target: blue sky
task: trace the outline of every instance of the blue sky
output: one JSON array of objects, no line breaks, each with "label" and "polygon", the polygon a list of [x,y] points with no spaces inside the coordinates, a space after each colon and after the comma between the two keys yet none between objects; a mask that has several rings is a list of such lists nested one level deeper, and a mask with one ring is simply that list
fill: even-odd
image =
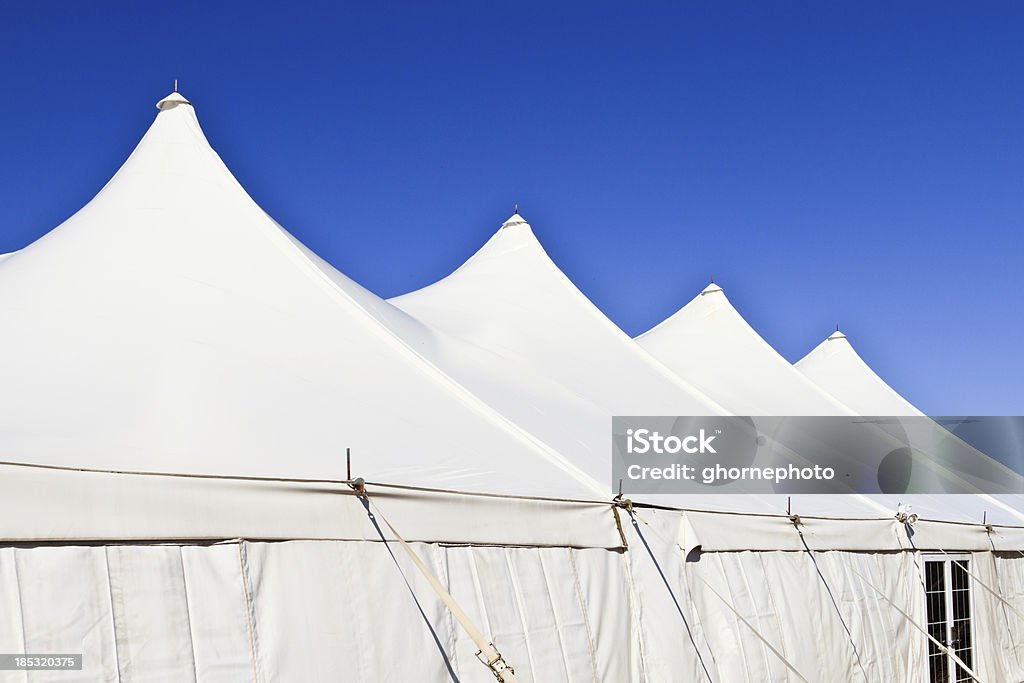
[{"label": "blue sky", "polygon": [[358,3],[65,3],[5,3],[0,16],[0,252],[18,249],[55,226],[91,198],[128,155],[157,112],[152,106],[178,77],[214,146],[257,201],[281,223],[337,267],[383,297],[418,288],[447,274],[483,243],[518,203],[553,258],[590,298],[626,331],[636,335],[677,310],[714,276],[752,325],[790,361],[802,356],[839,323],[866,360],[909,399],[931,414],[1024,414],[1024,239],[1024,5],[1017,3],[664,3]]}]

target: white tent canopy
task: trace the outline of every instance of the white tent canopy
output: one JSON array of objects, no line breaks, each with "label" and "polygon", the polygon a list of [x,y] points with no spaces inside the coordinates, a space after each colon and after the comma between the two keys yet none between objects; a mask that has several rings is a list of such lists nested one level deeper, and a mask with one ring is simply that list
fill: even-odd
[{"label": "white tent canopy", "polygon": [[428,333],[407,316],[314,257],[255,204],[209,146],[187,101],[177,93],[159,102],[160,114],[129,159],[97,196],[66,222],[0,265],[0,316],[6,328],[0,339],[0,460],[62,466],[196,474],[345,478],[345,448],[354,450],[356,474],[372,479],[442,488],[567,497],[593,497],[605,489],[499,414],[419,354],[411,345]]},{"label": "white tent canopy", "polygon": [[[465,263],[446,278],[420,290],[392,299],[391,303],[440,333],[461,341],[471,353],[432,355],[433,361],[514,422],[553,447],[598,481],[610,480],[608,453],[612,414],[726,414],[724,409],[650,357],[599,311],[552,262],[536,238],[530,225],[516,213]],[[484,362],[470,362],[479,355]]]},{"label": "white tent canopy", "polygon": [[853,412],[799,373],[748,324],[731,304],[720,286],[711,283],[679,311],[636,339],[642,347],[680,376],[687,378],[736,415],[849,415]]},{"label": "white tent canopy", "polygon": [[466,262],[446,278],[427,287],[391,300],[396,306],[436,328],[507,357],[519,359],[583,397],[603,411],[620,414],[728,414],[685,380],[672,374],[640,349],[577,289],[549,258],[528,223],[516,213]]},{"label": "white tent canopy", "polygon": [[796,368],[813,382],[854,409],[859,415],[919,416],[923,414],[882,380],[860,357],[841,331],[837,330],[795,364]]},{"label": "white tent canopy", "polygon": [[[513,666],[521,683],[684,680],[843,683],[852,680],[925,680],[928,643],[913,626],[927,621],[919,564],[925,553],[957,552],[970,559],[977,643],[973,664],[983,681],[1024,678],[1024,607],[1008,610],[1024,596],[1024,503],[1019,496],[919,497],[925,517],[911,528],[893,518],[896,497],[833,496],[796,498],[791,517],[779,496],[691,496],[669,510],[609,500],[610,417],[615,414],[715,414],[770,404],[757,382],[746,388],[740,375],[705,376],[670,358],[664,366],[603,316],[552,263],[517,213],[466,264],[438,283],[387,303],[356,284],[300,244],[256,206],[208,145],[187,99],[173,92],[127,163],[88,205],[41,239],[0,263],[0,653],[85,653],[84,671],[59,675],[67,681],[378,680],[493,682],[445,591]],[[708,334],[697,346],[709,354],[717,336],[721,358],[786,387],[787,407],[843,408],[790,371],[717,292],[708,294]],[[345,448],[354,452],[353,475],[367,477],[367,496],[357,495],[345,480]],[[0,682],[36,680],[19,672],[0,672]],[[690,312],[664,329],[687,329]]]}]

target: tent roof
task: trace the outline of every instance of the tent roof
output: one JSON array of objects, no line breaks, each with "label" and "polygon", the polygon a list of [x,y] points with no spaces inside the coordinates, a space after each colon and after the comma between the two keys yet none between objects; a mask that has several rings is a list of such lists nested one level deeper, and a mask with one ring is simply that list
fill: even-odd
[{"label": "tent roof", "polygon": [[813,382],[861,415],[898,416],[911,416],[923,414],[882,380],[859,356],[844,334],[838,329],[794,365],[797,369]]},{"label": "tent roof", "polygon": [[551,446],[596,479],[607,482],[609,475],[610,416],[632,414],[721,414],[723,410],[651,358],[605,317],[549,259],[527,222],[518,213],[509,218],[476,254],[449,276],[428,287],[391,300],[397,306],[429,326],[466,344],[464,352],[435,359],[439,366],[517,424]]},{"label": "tent roof", "polygon": [[[355,452],[354,475],[391,484],[557,498],[605,497],[609,450],[608,417],[615,414],[720,414],[726,410],[649,355],[599,312],[551,262],[524,219],[516,213],[465,265],[439,283],[397,299],[398,308],[373,295],[313,254],[257,207],[209,146],[186,99],[174,93],[160,102],[158,117],[129,159],[97,196],[61,226],[0,264],[0,387],[0,521],[0,539],[152,539],[236,536],[359,538],[368,531],[360,508],[339,482],[296,482],[293,478],[342,479],[346,446]],[[619,543],[607,505],[436,494],[392,488],[382,493],[416,540],[607,547]],[[707,547],[739,548],[782,543],[771,530],[791,532],[784,496],[705,496],[669,501],[683,508],[776,514],[731,525],[697,512],[688,533]],[[968,496],[961,502],[921,497],[922,514],[977,523],[983,509],[992,521],[1020,522],[1021,497]],[[898,501],[879,496],[803,497],[793,502],[797,514],[886,520]],[[843,528],[842,538],[823,532],[820,542],[886,548],[869,525]],[[280,481],[120,474],[83,469],[292,478]],[[713,287],[708,297],[726,297]]]},{"label": "tent roof", "polygon": [[768,344],[743,318],[732,305],[721,287],[712,282],[674,315],[635,339],[642,347],[680,376],[686,378],[732,412],[741,415],[845,415],[853,412],[806,378]]},{"label": "tent roof", "polygon": [[436,328],[491,351],[522,362],[587,400],[606,416],[617,414],[726,414],[724,409],[683,379],[676,376],[642,350],[583,295],[553,263],[522,216],[516,213],[466,262],[446,278],[414,292],[390,300],[394,305]]},{"label": "tent roof", "polygon": [[160,101],[160,113],[129,159],[94,199],[66,222],[0,265],[0,316],[6,323],[0,340],[0,460],[105,469],[241,475],[344,478],[346,447],[354,450],[354,474],[382,481],[442,488],[569,497],[593,497],[605,489],[494,410],[414,350],[418,343],[444,344],[422,326],[315,257],[260,209],[211,149],[187,100],[175,92]]}]

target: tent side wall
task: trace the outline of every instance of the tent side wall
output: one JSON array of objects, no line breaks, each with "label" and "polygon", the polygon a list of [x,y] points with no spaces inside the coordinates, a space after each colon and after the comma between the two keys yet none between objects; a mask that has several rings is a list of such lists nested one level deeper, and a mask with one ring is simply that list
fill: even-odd
[{"label": "tent side wall", "polygon": [[[859,680],[926,680],[926,639],[910,621],[924,624],[924,597],[914,552],[781,551],[697,552],[687,558],[641,525],[640,531],[627,525],[630,550],[461,546],[415,543],[414,548],[516,669],[520,681],[795,681],[790,665],[809,680],[838,683]],[[397,545],[366,541],[229,542],[212,544],[0,546],[0,652],[82,652],[86,669],[60,680],[455,680],[481,683],[494,679],[475,659],[475,649]],[[1019,553],[971,552],[972,575],[997,590],[1008,604],[974,585],[975,665],[984,680],[1020,680],[1024,675],[1024,557]],[[2,672],[0,681],[24,681],[22,672]]]}]

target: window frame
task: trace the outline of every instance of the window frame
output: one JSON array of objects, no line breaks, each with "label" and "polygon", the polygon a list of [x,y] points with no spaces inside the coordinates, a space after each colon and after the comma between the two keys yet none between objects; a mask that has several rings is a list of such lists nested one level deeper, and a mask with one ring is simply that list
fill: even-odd
[{"label": "window frame", "polygon": [[[948,553],[942,552],[921,552],[919,569],[924,603],[925,628],[927,632],[931,623],[928,619],[928,584],[926,567],[928,562],[940,562],[943,567],[943,600],[945,612],[945,637],[942,644],[949,649],[953,627],[953,604],[954,592],[952,578],[952,564],[957,561],[966,561],[966,582],[968,600],[967,621],[969,625],[971,661],[970,668],[977,672],[977,639],[975,611],[975,592],[972,585],[974,581],[972,575],[973,554],[969,552]],[[926,637],[925,660],[923,683],[933,683],[931,664],[929,652],[932,641]],[[943,654],[947,663],[947,670],[950,674],[949,683],[956,683],[954,673],[959,666],[948,654]],[[968,681],[975,680],[968,675]]]}]

